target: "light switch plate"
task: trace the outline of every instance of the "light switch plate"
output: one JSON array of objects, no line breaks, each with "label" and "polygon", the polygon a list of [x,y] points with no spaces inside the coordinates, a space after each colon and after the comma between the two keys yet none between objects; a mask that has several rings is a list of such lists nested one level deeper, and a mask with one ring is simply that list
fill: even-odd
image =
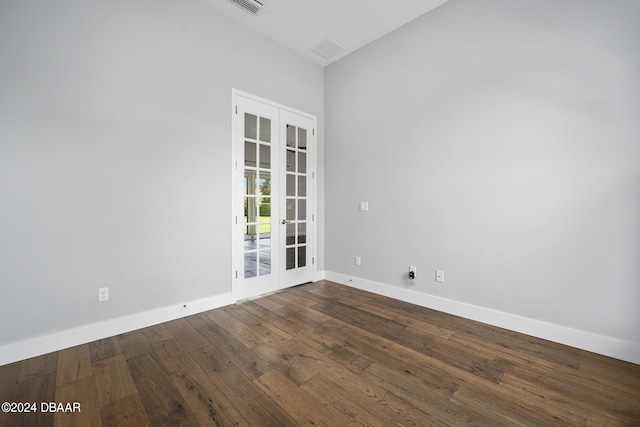
[{"label": "light switch plate", "polygon": [[368,211],[369,209],[368,202],[360,202],[360,211]]}]

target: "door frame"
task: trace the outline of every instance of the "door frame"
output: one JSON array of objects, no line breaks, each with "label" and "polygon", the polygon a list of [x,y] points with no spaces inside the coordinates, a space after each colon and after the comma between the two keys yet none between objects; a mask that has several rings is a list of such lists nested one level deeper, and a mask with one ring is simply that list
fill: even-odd
[{"label": "door frame", "polygon": [[[316,281],[317,273],[317,265],[315,261],[317,253],[317,153],[318,149],[317,144],[318,137],[317,132],[317,117],[282,104],[233,88],[231,94],[231,191],[231,263],[232,291],[235,301],[240,300],[240,286],[244,269],[243,245],[238,235],[242,234],[244,213],[243,203],[239,203],[237,199],[244,196],[238,189],[243,187],[244,166],[243,162],[244,154],[241,144],[235,142],[242,136],[238,134],[238,128],[235,124],[238,111],[237,107],[239,98],[243,98],[293,113],[302,116],[311,120],[313,124],[313,132],[312,136],[313,146],[309,153],[308,165],[311,170],[308,175],[311,179],[309,203],[307,207],[310,211],[312,219],[308,226],[308,232],[310,236],[311,244],[306,247],[311,251],[310,258],[312,263],[311,274],[311,281]],[[279,276],[278,281],[279,285],[278,289],[283,289],[283,282]],[[280,268],[278,264],[276,272],[280,277]],[[281,221],[278,219],[272,223],[276,224]]]}]

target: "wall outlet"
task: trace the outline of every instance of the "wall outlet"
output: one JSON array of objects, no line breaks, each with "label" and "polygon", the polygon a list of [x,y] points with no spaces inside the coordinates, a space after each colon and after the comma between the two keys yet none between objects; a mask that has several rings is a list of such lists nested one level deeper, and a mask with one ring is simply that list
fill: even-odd
[{"label": "wall outlet", "polygon": [[360,256],[356,256],[355,259],[355,265],[357,266],[361,266],[361,258]]},{"label": "wall outlet", "polygon": [[98,288],[98,301],[101,302],[109,300],[109,289],[108,287]]},{"label": "wall outlet", "polygon": [[416,278],[417,276],[417,267],[415,266],[410,266],[409,269],[409,278],[412,280]]},{"label": "wall outlet", "polygon": [[444,282],[444,271],[438,270],[436,270],[436,282]]}]

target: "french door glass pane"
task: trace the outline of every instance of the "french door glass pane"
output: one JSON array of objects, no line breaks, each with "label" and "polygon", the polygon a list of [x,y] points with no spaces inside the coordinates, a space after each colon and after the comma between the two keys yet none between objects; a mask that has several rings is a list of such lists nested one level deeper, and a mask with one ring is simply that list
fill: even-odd
[{"label": "french door glass pane", "polygon": [[257,277],[257,272],[255,266],[257,263],[257,252],[245,252],[244,257],[244,277],[248,278]]},{"label": "french door glass pane", "polygon": [[270,153],[272,148],[268,145],[264,144],[260,144],[260,168],[266,169],[270,169],[271,167],[271,157]]},{"label": "french door glass pane", "polygon": [[295,253],[295,248],[287,248],[286,251],[286,270],[290,270],[296,268],[295,258],[296,252]]},{"label": "french door glass pane", "polygon": [[298,148],[302,150],[305,150],[307,146],[307,137],[306,139],[307,134],[306,129],[300,128],[298,128]]},{"label": "french door glass pane", "polygon": [[267,142],[267,143],[271,142],[271,120],[267,118],[261,117],[260,120],[260,141]]},{"label": "french door glass pane", "polygon": [[285,179],[286,209],[285,216],[286,220],[292,222],[286,228],[285,250],[286,266],[288,270],[307,266],[307,252],[306,248],[307,236],[307,178],[307,130],[287,123],[286,128],[286,169],[284,173]]},{"label": "french door glass pane", "polygon": [[295,224],[287,224],[286,229],[286,245],[291,245],[295,244],[296,236]]},{"label": "french door glass pane", "polygon": [[257,160],[256,151],[256,144],[255,142],[245,141],[245,151],[244,155],[245,161],[245,166],[250,167],[256,167],[256,158]]},{"label": "french door glass pane", "polygon": [[295,148],[296,146],[296,127],[291,125],[287,125],[286,128],[286,146]]},{"label": "french door glass pane", "polygon": [[254,114],[245,113],[245,138],[257,139],[257,116],[253,115]]},{"label": "french door glass pane", "polygon": [[291,221],[295,220],[295,199],[289,198],[287,198],[286,203],[286,220]]},{"label": "french door glass pane", "polygon": [[260,249],[263,249],[271,247],[271,225],[269,224],[261,224],[260,226],[259,241],[259,245]]},{"label": "french door glass pane", "polygon": [[271,251],[269,250],[259,251],[259,275],[262,276],[267,275],[271,273]]},{"label": "french door glass pane", "polygon": [[287,174],[286,179],[286,196],[291,197],[291,196],[295,196],[295,175],[289,174]]},{"label": "french door glass pane", "polygon": [[298,155],[298,172],[301,173],[306,173],[306,153],[304,152],[299,152]]},{"label": "french door glass pane", "polygon": [[302,175],[301,175],[299,176],[298,177],[298,196],[302,197],[306,197],[306,176]]},{"label": "french door glass pane", "polygon": [[298,249],[298,260],[297,267],[302,267],[306,266],[306,246],[299,246]]},{"label": "french door glass pane", "polygon": [[302,221],[306,219],[306,200],[302,199],[301,199],[299,200],[298,201],[298,220]]},{"label": "french door glass pane", "polygon": [[298,238],[297,240],[299,244],[303,244],[306,243],[306,223],[298,223]]},{"label": "french door glass pane", "polygon": [[271,211],[271,167],[272,163],[270,141],[271,143],[271,119],[245,113],[244,134],[245,139],[244,204],[244,277],[249,278],[271,274],[271,260],[272,256],[271,231],[272,224]]},{"label": "french door glass pane", "polygon": [[289,172],[293,172],[296,170],[295,157],[295,151],[288,149],[286,153],[286,171]]}]

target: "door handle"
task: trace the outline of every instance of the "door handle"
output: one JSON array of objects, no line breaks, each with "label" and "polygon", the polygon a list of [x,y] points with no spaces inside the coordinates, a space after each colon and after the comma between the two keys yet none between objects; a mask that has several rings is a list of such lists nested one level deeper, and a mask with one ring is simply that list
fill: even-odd
[{"label": "door handle", "polygon": [[284,218],[281,222],[282,225],[283,223],[283,225],[291,223],[292,222],[285,219]]}]

